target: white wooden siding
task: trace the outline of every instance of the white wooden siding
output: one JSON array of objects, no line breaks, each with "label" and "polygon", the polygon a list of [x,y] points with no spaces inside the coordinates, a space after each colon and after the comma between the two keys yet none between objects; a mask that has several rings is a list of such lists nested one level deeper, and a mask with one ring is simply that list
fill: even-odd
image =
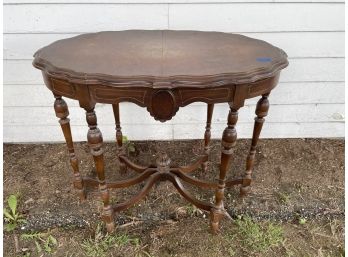
[{"label": "white wooden siding", "polygon": [[[101,0],[4,0],[4,142],[41,142],[62,141],[63,139],[53,108],[53,98],[50,92],[43,84],[41,73],[31,66],[33,53],[38,49],[56,40],[73,36],[77,34],[102,30],[147,29],[172,29],[218,31],[242,34],[264,40],[282,48],[288,53],[290,65],[282,74],[279,86],[270,95],[271,108],[261,137],[344,137],[344,1],[304,0],[293,1],[277,0],[250,0],[246,1],[208,0],[163,0],[159,1],[143,0]],[[204,131],[205,107],[204,103],[195,103],[179,110],[177,114],[171,121],[165,123],[155,122],[145,110],[133,104],[123,103],[121,107],[123,132],[132,140],[149,139],[179,139],[202,138]],[[87,130],[84,119],[84,112],[78,106],[77,102],[68,99],[72,127],[75,140],[85,140]],[[240,113],[239,123],[237,127],[239,137],[250,137],[252,132],[254,109],[257,99],[249,99]],[[100,126],[105,140],[114,140],[114,129],[111,106],[99,104],[96,109]],[[228,108],[226,104],[220,104],[216,106],[213,118],[212,132],[213,138],[219,138],[225,125]]]}]

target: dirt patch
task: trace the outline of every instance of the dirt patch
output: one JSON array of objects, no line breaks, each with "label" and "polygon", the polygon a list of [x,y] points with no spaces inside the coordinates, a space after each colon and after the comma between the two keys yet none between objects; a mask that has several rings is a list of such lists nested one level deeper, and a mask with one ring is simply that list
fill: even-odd
[{"label": "dirt patch", "polygon": [[[140,245],[131,244],[109,249],[106,256],[163,256],[317,256],[341,256],[344,244],[344,140],[306,139],[283,139],[279,140],[260,140],[255,162],[253,188],[251,193],[244,200],[238,199],[239,187],[226,190],[225,208],[236,219],[247,215],[261,225],[272,222],[281,226],[285,239],[282,244],[271,248],[266,253],[254,252],[244,247],[238,234],[236,223],[224,219],[222,233],[215,237],[208,234],[208,215],[199,211],[186,202],[169,182],[158,183],[145,200],[138,203],[133,207],[115,216],[116,222],[120,227],[117,233],[124,233],[130,237],[140,239]],[[29,231],[47,231],[56,237],[59,243],[54,252],[53,256],[86,256],[86,249],[81,246],[82,242],[95,236],[95,232],[100,216],[101,206],[97,192],[88,192],[88,200],[81,204],[71,185],[72,176],[68,161],[65,144],[38,144],[16,145],[5,144],[4,149],[4,197],[14,193],[20,193],[19,211],[24,214],[28,222],[15,232],[18,236]],[[161,142],[162,147],[166,148],[173,163],[183,165],[191,163],[203,151],[202,141],[185,141]],[[134,142],[135,152],[130,153],[130,158],[141,164],[155,163],[158,142]],[[110,180],[124,179],[136,175],[131,170],[125,175],[119,175],[115,144],[106,143],[104,147],[107,176]],[[229,177],[236,177],[244,172],[246,156],[251,140],[238,140],[235,150]],[[210,159],[209,172],[205,173],[200,169],[193,174],[201,179],[216,180],[218,173],[218,164],[220,156],[220,141],[213,141]],[[81,174],[95,176],[92,159],[86,143],[78,143],[75,148],[80,161]],[[138,192],[144,184],[140,184],[127,189],[111,191],[111,195],[113,203],[122,202]],[[5,256],[19,256],[15,252],[12,233],[5,233],[4,242]],[[188,187],[198,198],[213,201],[214,191],[201,191],[196,188]],[[32,256],[41,256],[36,252],[34,243],[19,239],[20,248],[28,248]]]}]

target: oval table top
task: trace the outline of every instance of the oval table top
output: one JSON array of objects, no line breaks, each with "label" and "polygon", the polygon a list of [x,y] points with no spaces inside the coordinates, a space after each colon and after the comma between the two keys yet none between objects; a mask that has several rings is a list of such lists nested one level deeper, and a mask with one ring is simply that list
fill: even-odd
[{"label": "oval table top", "polygon": [[156,30],[129,30],[125,31],[109,31],[85,34],[70,38],[57,41],[37,51],[34,55],[33,65],[50,75],[67,79],[72,79],[77,83],[89,84],[98,82],[127,81],[142,81],[153,82],[160,81],[173,82],[178,80],[195,82],[208,81],[227,81],[234,84],[242,84],[249,83],[274,76],[282,69],[288,65],[287,56],[284,51],[266,42],[240,35],[218,32],[186,31]]}]

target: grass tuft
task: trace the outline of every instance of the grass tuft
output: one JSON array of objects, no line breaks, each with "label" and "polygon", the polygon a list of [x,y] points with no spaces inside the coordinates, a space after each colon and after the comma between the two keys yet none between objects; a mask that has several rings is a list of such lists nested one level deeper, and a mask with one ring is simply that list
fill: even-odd
[{"label": "grass tuft", "polygon": [[259,253],[263,253],[267,252],[270,248],[278,246],[284,241],[283,230],[281,226],[275,224],[270,222],[264,223],[257,223],[253,221],[250,217],[244,217],[241,219],[235,220],[238,228],[238,234],[237,238],[239,238],[244,249],[249,252]]},{"label": "grass tuft", "polygon": [[290,199],[291,199],[289,194],[285,192],[275,192],[274,194],[277,200],[280,204],[287,205],[290,203]]},{"label": "grass tuft", "polygon": [[108,252],[116,248],[126,247],[124,246],[130,247],[130,250],[134,251],[134,256],[152,256],[145,251],[141,249],[140,244],[140,240],[137,238],[131,238],[125,234],[103,234],[102,229],[100,223],[96,229],[95,233],[94,238],[90,238],[83,241],[82,247],[86,255],[87,256],[100,257],[104,257],[108,256]]}]

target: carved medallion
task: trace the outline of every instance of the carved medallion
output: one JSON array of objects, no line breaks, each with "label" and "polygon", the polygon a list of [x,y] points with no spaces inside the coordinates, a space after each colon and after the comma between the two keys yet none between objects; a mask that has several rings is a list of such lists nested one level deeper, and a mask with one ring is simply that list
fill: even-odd
[{"label": "carved medallion", "polygon": [[169,90],[160,90],[153,93],[151,101],[151,108],[149,109],[150,113],[155,119],[160,121],[163,122],[169,120],[174,116],[178,109],[175,98],[174,94]]}]

